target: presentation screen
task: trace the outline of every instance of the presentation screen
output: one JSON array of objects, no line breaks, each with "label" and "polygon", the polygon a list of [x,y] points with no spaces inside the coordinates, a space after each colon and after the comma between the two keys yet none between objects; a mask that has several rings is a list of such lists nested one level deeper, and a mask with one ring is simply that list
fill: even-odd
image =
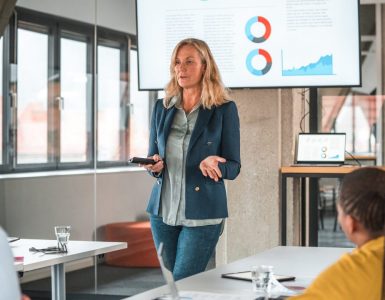
[{"label": "presentation screen", "polygon": [[359,86],[361,84],[359,38],[359,0],[206,0],[136,0],[139,67],[139,84],[141,90],[163,89],[170,77],[169,71],[170,59],[174,47],[182,39],[192,37],[206,41],[211,49],[220,71],[225,85],[230,88],[283,87]]}]

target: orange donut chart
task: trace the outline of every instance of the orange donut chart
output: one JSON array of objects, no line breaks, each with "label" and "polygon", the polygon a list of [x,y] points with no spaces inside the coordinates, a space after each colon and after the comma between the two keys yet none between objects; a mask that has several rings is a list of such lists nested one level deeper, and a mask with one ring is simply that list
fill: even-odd
[{"label": "orange donut chart", "polygon": [[[271,25],[269,21],[265,18],[261,16],[256,16],[251,18],[250,18],[246,24],[245,31],[247,38],[251,41],[255,43],[261,43],[267,40],[269,37],[271,33]],[[265,31],[263,35],[258,37],[254,36],[251,30],[252,25],[253,25],[258,22],[263,24],[265,28]]]}]

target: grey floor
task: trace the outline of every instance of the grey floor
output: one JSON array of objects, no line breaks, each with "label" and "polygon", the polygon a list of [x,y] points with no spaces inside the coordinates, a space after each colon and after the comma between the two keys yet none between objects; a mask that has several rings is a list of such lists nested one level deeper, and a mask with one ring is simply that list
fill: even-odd
[{"label": "grey floor", "polygon": [[[72,272],[66,273],[66,280],[67,300],[116,300],[131,296],[160,286],[165,284],[160,268],[123,268],[111,266],[104,264],[99,264],[96,271],[94,268],[88,268]],[[23,292],[28,295],[34,300],[45,300],[50,299],[51,282],[49,278],[23,284],[22,287]],[[215,261],[213,257],[209,262],[206,270],[211,269],[215,266]]]},{"label": "grey floor", "polygon": [[335,210],[326,211],[323,220],[324,229],[321,229],[321,223],[319,220],[318,241],[318,246],[323,247],[355,247],[355,245],[347,239],[345,235],[338,224],[335,227],[335,222],[337,217]]},{"label": "grey floor", "polygon": [[[164,284],[160,269],[158,268],[121,268],[109,266],[102,264],[97,267],[96,276],[94,268],[88,268],[77,271],[66,273],[66,280],[67,299],[120,299],[137,294]],[[27,294],[32,296],[32,300],[43,299],[50,299],[49,292],[51,289],[51,284],[50,279],[43,279],[32,282],[23,284],[21,289]],[[98,297],[92,294],[100,295]]]}]

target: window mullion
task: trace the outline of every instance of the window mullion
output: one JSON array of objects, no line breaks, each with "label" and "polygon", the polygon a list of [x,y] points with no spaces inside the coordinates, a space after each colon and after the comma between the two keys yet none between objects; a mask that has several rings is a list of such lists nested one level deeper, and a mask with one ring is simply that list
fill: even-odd
[{"label": "window mullion", "polygon": [[60,104],[57,99],[60,99],[60,75],[59,63],[58,63],[60,54],[59,52],[59,42],[58,29],[56,23],[50,26],[48,48],[48,113],[48,124],[47,128],[48,132],[47,136],[48,140],[47,142],[48,152],[48,164],[54,164],[57,169],[60,158]]},{"label": "window mullion", "polygon": [[15,13],[11,20],[9,24],[9,31],[7,36],[9,43],[8,51],[7,56],[8,61],[7,62],[7,88],[5,100],[6,108],[5,106],[7,119],[6,120],[6,134],[7,142],[6,146],[8,163],[8,170],[11,171],[16,169],[17,159],[17,26],[18,22],[17,13]]},{"label": "window mullion", "polygon": [[131,40],[129,36],[127,36],[127,42],[122,47],[121,80],[122,83],[121,86],[124,90],[122,94],[123,96],[122,98],[123,104],[121,108],[122,121],[122,131],[121,146],[122,148],[121,159],[123,162],[128,161],[129,157],[130,141],[130,120],[132,108],[130,101],[130,78],[129,73],[130,67],[130,56]]},{"label": "window mullion", "polygon": [[87,76],[91,78],[88,82],[87,89],[86,112],[86,120],[87,124],[86,129],[89,134],[87,135],[86,160],[90,166],[96,166],[96,161],[97,161],[95,148],[96,148],[97,141],[95,140],[96,136],[96,130],[95,125],[97,121],[96,119],[97,113],[97,100],[95,89],[96,91],[96,56],[95,52],[97,48],[95,37],[95,31],[94,34],[90,34],[87,40]]}]

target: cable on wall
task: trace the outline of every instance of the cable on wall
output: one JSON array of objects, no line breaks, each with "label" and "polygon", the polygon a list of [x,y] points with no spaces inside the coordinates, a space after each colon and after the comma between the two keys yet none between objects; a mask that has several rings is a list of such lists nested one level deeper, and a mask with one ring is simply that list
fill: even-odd
[{"label": "cable on wall", "polygon": [[[307,106],[307,109],[309,106],[309,100],[306,96],[309,89],[303,88],[299,93],[301,96],[301,100],[303,104],[303,107],[302,116],[299,123],[299,126],[301,133],[304,133],[306,128],[304,129],[302,126],[305,119],[309,114],[309,110],[306,111],[308,112],[305,112]],[[307,105],[306,104],[307,102]]]}]

